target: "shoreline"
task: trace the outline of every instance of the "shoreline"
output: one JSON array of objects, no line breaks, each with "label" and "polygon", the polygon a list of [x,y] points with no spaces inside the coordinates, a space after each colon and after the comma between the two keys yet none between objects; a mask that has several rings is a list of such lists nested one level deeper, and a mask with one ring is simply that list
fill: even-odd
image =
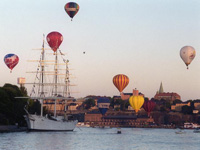
[{"label": "shoreline", "polygon": [[20,127],[16,125],[0,125],[0,133],[16,132],[20,132],[27,131],[27,127]]}]

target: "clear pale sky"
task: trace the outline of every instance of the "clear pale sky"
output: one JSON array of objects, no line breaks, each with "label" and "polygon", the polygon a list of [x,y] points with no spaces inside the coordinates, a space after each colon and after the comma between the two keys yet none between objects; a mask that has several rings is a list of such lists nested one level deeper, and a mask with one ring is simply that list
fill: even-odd
[{"label": "clear pale sky", "polygon": [[[125,88],[124,92],[131,92],[135,87],[151,99],[159,88],[161,81],[165,92],[174,92],[178,93],[183,101],[190,99],[200,99],[200,58],[199,54],[200,46],[200,0],[100,0],[76,0],[80,7],[79,11],[72,21],[66,13],[63,6],[70,1],[62,0],[0,0],[0,38],[1,74],[0,87],[7,83],[17,84],[17,77],[24,77],[28,78],[26,71],[35,70],[31,65],[26,62],[34,56],[38,56],[38,52],[33,51],[32,49],[41,47],[42,43],[43,34],[47,34],[53,31],[59,31],[63,36],[64,40],[60,47],[62,51],[67,53],[67,57],[70,61],[70,68],[73,68],[72,73],[76,78],[74,82],[77,85],[75,97],[83,97],[89,95],[95,95],[108,96],[119,95],[118,91],[112,83],[112,78],[117,74],[124,74],[128,76],[130,81],[129,85]],[[197,55],[187,70],[179,55],[180,48],[187,45],[194,46]],[[9,53],[14,53],[18,55],[20,59],[19,64],[15,67],[11,73],[3,61],[4,56]]]}]

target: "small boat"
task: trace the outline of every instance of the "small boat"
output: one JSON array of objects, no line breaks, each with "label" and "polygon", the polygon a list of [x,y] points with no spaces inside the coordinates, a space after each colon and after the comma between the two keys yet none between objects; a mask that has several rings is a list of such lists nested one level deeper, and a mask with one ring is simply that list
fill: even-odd
[{"label": "small boat", "polygon": [[118,127],[117,134],[121,134],[121,129],[119,128]]},{"label": "small boat", "polygon": [[180,131],[177,131],[174,133],[179,134],[185,134],[186,132],[182,130],[178,130]]},{"label": "small boat", "polygon": [[197,128],[192,132],[196,133],[200,133],[200,128]]}]

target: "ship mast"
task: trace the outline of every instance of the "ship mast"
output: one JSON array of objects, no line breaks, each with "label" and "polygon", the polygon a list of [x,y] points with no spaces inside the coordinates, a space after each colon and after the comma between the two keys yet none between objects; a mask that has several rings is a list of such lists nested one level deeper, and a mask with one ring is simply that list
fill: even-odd
[{"label": "ship mast", "polygon": [[[57,93],[58,91],[57,92],[58,88],[58,84],[57,86],[58,80],[58,54],[56,50],[55,55],[55,65],[54,69],[55,73],[55,91],[54,95],[55,97],[59,95]],[[56,117],[56,104],[57,102],[55,98],[54,109],[54,117]]]},{"label": "ship mast", "polygon": [[67,60],[66,62],[65,60],[66,66],[66,75],[65,76],[67,77],[65,77],[66,91],[65,90],[66,94],[65,92],[65,97],[68,97],[69,99],[70,95],[69,84],[70,84],[69,75],[69,71],[68,64],[69,60]]},{"label": "ship mast", "polygon": [[[65,85],[65,89],[64,93],[65,91],[64,95],[67,99],[68,98],[72,97],[70,96],[69,83],[70,85],[69,75],[69,71],[68,64],[69,60],[66,61],[65,59],[64,61],[66,64],[66,70],[65,81],[66,87]],[[65,109],[64,107],[66,113],[66,99],[65,100]]]},{"label": "ship mast", "polygon": [[40,75],[41,75],[41,91],[40,95],[41,107],[41,116],[43,116],[43,99],[41,99],[45,97],[44,92],[44,70],[45,72],[44,65],[44,60],[45,56],[44,45],[44,33],[43,35],[43,39],[42,52],[41,51],[42,56],[40,64],[41,68],[41,72],[42,71]]}]

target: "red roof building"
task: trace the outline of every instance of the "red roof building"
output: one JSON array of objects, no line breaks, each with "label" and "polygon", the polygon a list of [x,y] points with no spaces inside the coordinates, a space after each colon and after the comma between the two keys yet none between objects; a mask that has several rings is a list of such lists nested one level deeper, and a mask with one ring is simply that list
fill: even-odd
[{"label": "red roof building", "polygon": [[158,91],[154,97],[154,99],[161,100],[161,99],[173,101],[177,99],[181,100],[181,98],[179,94],[173,92],[171,93],[167,92],[169,93],[165,93],[163,89],[162,82],[161,82],[159,91]]},{"label": "red roof building", "polygon": [[175,93],[171,92],[173,93],[157,93],[154,97],[154,99],[160,100],[163,99],[173,101],[177,99],[181,100],[181,98],[179,94]]}]

